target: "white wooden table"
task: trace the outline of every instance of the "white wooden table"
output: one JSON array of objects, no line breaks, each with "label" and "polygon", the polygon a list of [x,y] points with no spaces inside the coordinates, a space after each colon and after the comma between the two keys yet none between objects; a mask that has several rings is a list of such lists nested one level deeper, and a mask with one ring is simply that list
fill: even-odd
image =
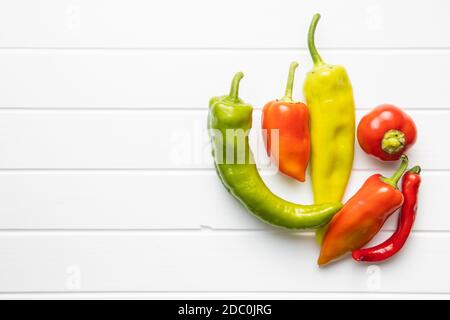
[{"label": "white wooden table", "polygon": [[[88,297],[173,298],[449,298],[450,294],[450,214],[446,205],[449,200],[450,68],[450,2],[444,0],[414,1],[363,0],[336,1],[200,0],[108,0],[7,0],[0,2],[0,298],[84,298]],[[413,234],[402,253],[383,265],[358,265],[349,258],[322,270],[315,265],[318,249],[310,233],[290,233],[269,228],[248,214],[223,188],[212,169],[205,129],[208,97],[226,93],[233,73],[241,69],[246,75],[241,87],[241,97],[255,105],[254,128],[258,131],[261,106],[268,100],[282,96],[288,65],[294,59],[300,62],[294,97],[302,98],[301,83],[312,62],[306,50],[306,32],[313,13],[323,14],[315,38],[324,60],[346,66],[354,87],[358,118],[374,106],[389,102],[403,107],[415,119],[419,132],[418,142],[409,154],[412,164],[420,164],[424,169],[419,211]],[[366,177],[376,172],[390,174],[396,164],[384,164],[368,158],[357,146],[355,168],[346,197],[356,191]],[[301,185],[279,175],[265,175],[265,180],[275,192],[292,201],[311,202],[310,183]],[[389,236],[397,222],[393,216],[375,242]]]}]

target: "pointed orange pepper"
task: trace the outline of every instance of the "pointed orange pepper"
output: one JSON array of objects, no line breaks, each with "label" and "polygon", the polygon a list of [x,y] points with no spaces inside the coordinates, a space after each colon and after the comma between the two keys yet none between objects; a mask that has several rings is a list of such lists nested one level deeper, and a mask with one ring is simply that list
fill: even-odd
[{"label": "pointed orange pepper", "polygon": [[[304,103],[293,101],[292,96],[293,84],[295,71],[298,66],[298,62],[292,62],[290,69],[284,97],[280,100],[274,100],[267,103],[263,108],[262,121],[262,126],[268,155],[272,157],[281,172],[289,176],[302,182],[305,182],[305,173],[310,155],[311,145],[309,129],[309,111]],[[274,130],[278,130],[278,140],[273,138]]]},{"label": "pointed orange pepper", "polygon": [[368,178],[364,184],[359,190],[332,219],[324,237],[318,262],[319,266],[326,264],[348,252],[361,248],[371,240],[379,231],[389,216],[403,205],[404,198],[402,193],[397,187],[397,183],[407,168],[408,160],[406,156],[402,154],[401,161],[401,165],[391,178],[382,177],[379,173]]}]

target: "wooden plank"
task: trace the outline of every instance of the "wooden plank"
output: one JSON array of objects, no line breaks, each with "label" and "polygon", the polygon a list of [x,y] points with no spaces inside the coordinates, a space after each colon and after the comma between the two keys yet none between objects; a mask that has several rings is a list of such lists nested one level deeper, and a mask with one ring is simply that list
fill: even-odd
[{"label": "wooden plank", "polygon": [[[302,86],[304,75],[311,67],[311,59],[305,50],[243,50],[239,51],[219,50],[159,50],[155,51],[125,50],[0,50],[0,90],[2,94],[0,108],[129,108],[198,108],[205,107],[210,96],[222,94],[227,91],[233,73],[241,69],[246,75],[241,85],[241,96],[259,109],[268,101],[282,96],[289,62],[297,59],[301,65],[297,73],[294,96],[302,100]],[[323,50],[322,56],[331,63],[340,63],[346,67],[352,80],[357,107],[367,109],[386,102],[393,103],[408,109],[449,108],[450,94],[445,81],[436,81],[442,74],[450,73],[450,51],[446,50],[364,50]],[[433,84],[433,93],[426,89],[431,80]]]},{"label": "wooden plank", "polygon": [[[4,172],[0,174],[0,193],[2,197],[0,204],[0,229],[56,229],[60,230],[73,229],[128,229],[132,230],[153,229],[199,229],[205,227],[215,229],[236,229],[267,230],[271,229],[250,214],[235,200],[225,190],[214,172],[179,171],[129,172]],[[447,182],[450,172],[423,172],[423,185],[420,192],[419,209],[414,229],[420,231],[450,231],[450,215],[446,213],[446,198],[450,191]],[[279,175],[264,175],[265,181],[274,192],[287,200],[304,203],[312,203],[312,192],[309,184],[301,184]],[[346,197],[350,197],[371,173],[358,171],[353,173]],[[396,225],[396,217],[392,216],[386,225],[384,230],[394,230]]]},{"label": "wooden plank", "polygon": [[[115,169],[119,168],[132,169],[168,169],[213,168],[206,128],[206,111],[123,111],[86,111],[53,111],[2,110],[0,114],[0,169]],[[449,170],[449,148],[442,148],[447,142],[448,124],[450,120],[450,111],[411,111],[410,115],[415,119],[419,134],[418,141],[408,154],[413,162],[421,165],[426,169]],[[356,146],[355,168],[359,170],[375,170],[388,169],[393,170],[396,164],[390,163],[386,164],[368,157]],[[264,147],[259,130],[260,112],[255,111],[252,143],[261,165],[266,161]],[[362,116],[362,112],[357,112],[358,118]]]},{"label": "wooden plank", "polygon": [[196,292],[201,291],[232,292],[303,292],[428,293],[449,293],[449,280],[450,256],[442,254],[450,244],[449,233],[414,234],[400,254],[390,261],[378,266],[369,266],[355,263],[349,258],[320,270],[315,263],[318,251],[312,236],[274,232],[174,232],[170,233],[88,233],[1,233],[0,238],[0,292],[56,292],[79,291],[84,292],[125,291],[176,292]]},{"label": "wooden plank", "polygon": [[450,40],[446,33],[450,26],[447,16],[449,4],[446,0],[431,0],[426,3],[418,0],[402,0],[393,2],[388,0],[372,1],[351,0],[346,2],[344,11],[340,3],[330,0],[310,2],[291,0],[278,1],[262,0],[241,1],[237,0],[222,1],[194,0],[188,2],[180,0],[169,0],[162,2],[139,0],[128,1],[122,0],[79,0],[75,2],[70,0],[46,0],[37,2],[30,0],[17,0],[0,3],[1,47],[137,47],[141,48],[218,47],[272,48],[289,47],[305,47],[308,26],[314,13],[321,12],[323,16],[317,37],[321,47],[450,47]]}]

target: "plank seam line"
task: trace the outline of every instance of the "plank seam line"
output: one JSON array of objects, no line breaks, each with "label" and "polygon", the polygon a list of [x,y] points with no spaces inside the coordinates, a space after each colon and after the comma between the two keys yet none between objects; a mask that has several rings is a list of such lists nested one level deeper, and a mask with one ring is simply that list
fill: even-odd
[{"label": "plank seam line", "polygon": [[[310,231],[294,231],[278,229],[270,229],[256,228],[252,229],[248,228],[211,228],[205,229],[200,227],[198,228],[157,228],[153,229],[133,228],[110,229],[106,228],[83,228],[85,229],[75,228],[72,229],[68,228],[42,229],[36,228],[22,229],[0,229],[0,235],[5,235],[9,234],[17,236],[25,235],[30,236],[34,234],[39,235],[43,235],[47,234],[52,236],[56,236],[60,235],[65,236],[73,236],[89,234],[92,235],[96,233],[101,234],[119,235],[128,236],[158,234],[165,234],[169,235],[180,234],[206,235],[207,234],[225,235],[230,234],[253,234],[262,233],[271,234],[294,235],[305,237],[313,237],[314,233]],[[432,235],[442,235],[446,236],[450,234],[450,230],[413,230],[411,234]],[[392,229],[388,229],[380,231],[380,234],[391,233],[395,230]]]},{"label": "plank seam line", "polygon": [[[208,110],[206,105],[203,107],[0,107],[0,112],[70,112],[134,112],[199,112],[197,111],[205,112]],[[403,109],[411,112],[420,111],[440,112],[450,111],[450,106],[413,107],[409,106]],[[367,111],[373,109],[373,107],[366,106],[368,107],[357,107],[355,111]],[[254,111],[261,111],[262,107],[254,107]]]},{"label": "plank seam line", "polygon": [[450,293],[450,291],[446,292],[416,291],[418,292],[400,291],[357,291],[353,290],[347,291],[320,291],[322,290],[314,291],[278,291],[280,290],[270,291],[266,290],[262,291],[226,291],[228,290],[220,291],[194,291],[196,290],[188,291],[159,291],[139,290],[135,291],[127,290],[119,291],[121,290],[89,291],[50,291],[0,291],[0,295],[6,295],[8,294],[13,295],[26,294],[158,294],[158,293],[162,294],[166,293],[173,294],[224,294],[234,293],[249,294],[268,294],[272,293],[279,294],[309,294],[307,293],[316,294],[380,294],[416,295],[420,294],[429,295],[446,295]]},{"label": "plank seam line", "polygon": [[[218,46],[210,47],[168,47],[124,46],[120,47],[116,46],[34,46],[14,46],[0,45],[0,51],[10,51],[14,50],[21,51],[42,51],[46,50],[51,51],[146,51],[153,52],[168,51],[173,52],[186,51],[193,52],[197,51],[202,52],[218,52],[222,51],[227,52],[286,52],[303,52],[307,54],[308,50],[305,46],[293,47],[222,47]],[[350,46],[344,47],[333,47],[321,46],[321,52],[347,52],[351,51],[360,52],[371,52],[394,51],[403,52],[407,51],[416,52],[421,52],[450,51],[450,46],[443,45],[445,46],[411,46],[397,47],[393,46],[363,47],[354,47]]]},{"label": "plank seam line", "polygon": [[[216,174],[215,168],[191,168],[187,167],[181,168],[166,168],[162,167],[160,168],[0,168],[0,174],[6,174],[19,173],[23,174],[44,173],[196,173],[201,173]],[[450,169],[440,168],[422,168],[422,172],[429,172],[446,173],[450,172]],[[372,172],[376,169],[368,168],[353,168],[353,172]],[[260,172],[264,177],[267,172],[272,173],[272,170],[259,169]]]}]

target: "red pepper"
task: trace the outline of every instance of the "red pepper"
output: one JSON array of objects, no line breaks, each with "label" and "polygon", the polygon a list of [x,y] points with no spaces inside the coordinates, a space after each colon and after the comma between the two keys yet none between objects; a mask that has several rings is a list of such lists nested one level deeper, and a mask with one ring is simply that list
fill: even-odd
[{"label": "red pepper", "polygon": [[411,231],[415,219],[417,207],[417,196],[421,181],[420,172],[420,167],[416,166],[409,170],[403,177],[402,186],[403,194],[405,199],[399,218],[396,232],[388,239],[379,245],[369,248],[361,249],[353,251],[352,255],[354,260],[358,261],[377,262],[387,260],[401,250],[407,239]]},{"label": "red pepper", "polygon": [[385,104],[377,107],[361,119],[357,129],[357,135],[360,146],[365,152],[382,160],[391,161],[399,159],[401,155],[405,153],[407,149],[415,143],[417,134],[417,130],[414,122],[411,117],[398,108],[392,105]]},{"label": "red pepper", "polygon": [[323,265],[341,256],[345,253],[360,248],[370,241],[379,231],[387,218],[401,206],[404,200],[402,192],[398,190],[397,183],[407,168],[408,162],[407,156],[403,155],[401,165],[391,178],[382,177],[379,173],[368,178],[364,184],[359,190],[332,219],[325,234],[318,262],[319,265]]},{"label": "red pepper", "polygon": [[[280,100],[269,101],[264,107],[262,117],[262,126],[265,137],[266,147],[268,153],[275,161],[280,171],[285,174],[302,182],[305,182],[305,173],[309,159],[311,146],[309,128],[309,112],[305,104],[292,101],[292,93],[295,70],[298,66],[298,62],[293,62],[290,67],[285,96]],[[278,140],[272,141],[274,132],[273,129],[278,130]]]}]

